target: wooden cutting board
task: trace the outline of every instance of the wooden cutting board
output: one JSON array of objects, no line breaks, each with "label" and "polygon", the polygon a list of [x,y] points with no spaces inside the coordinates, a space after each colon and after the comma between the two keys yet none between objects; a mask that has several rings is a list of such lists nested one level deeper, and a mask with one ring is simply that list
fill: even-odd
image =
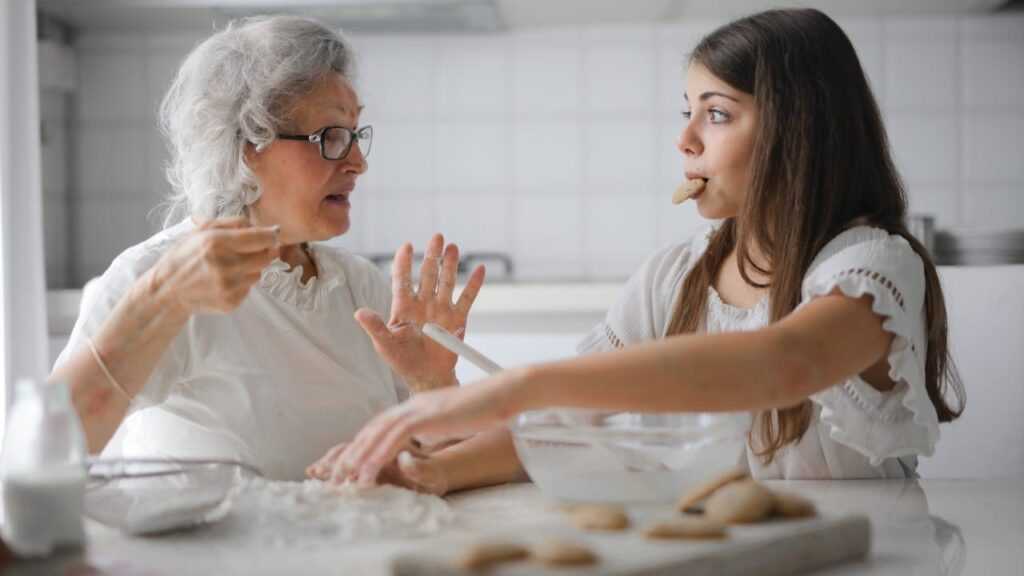
[{"label": "wooden cutting board", "polygon": [[397,576],[446,575],[475,574],[458,568],[455,560],[473,542],[501,540],[529,544],[555,537],[586,545],[600,557],[596,565],[580,568],[548,567],[529,561],[505,564],[487,571],[487,575],[520,575],[531,574],[645,576],[677,575],[696,576],[736,576],[750,574],[765,576],[798,574],[842,563],[861,560],[867,556],[870,546],[870,522],[864,516],[845,516],[796,521],[777,521],[758,525],[731,527],[729,538],[719,541],[653,541],[644,538],[636,528],[621,533],[584,533],[567,526],[549,524],[526,528],[518,526],[514,532],[493,531],[474,538],[434,542],[427,548],[411,550],[396,557],[391,570]]}]

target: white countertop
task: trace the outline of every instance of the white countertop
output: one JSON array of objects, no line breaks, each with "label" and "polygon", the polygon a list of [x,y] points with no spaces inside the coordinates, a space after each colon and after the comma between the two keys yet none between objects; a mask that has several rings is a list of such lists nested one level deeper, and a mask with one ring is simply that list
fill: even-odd
[{"label": "white countertop", "polygon": [[[906,481],[846,481],[780,483],[815,500],[823,515],[865,514],[872,524],[872,549],[865,562],[842,565],[816,574],[849,575],[872,574],[1020,574],[1024,569],[1024,485],[1020,480]],[[448,498],[460,517],[460,525],[436,537],[424,539],[342,543],[328,549],[306,550],[287,548],[244,552],[232,545],[227,520],[219,525],[155,538],[131,539],[91,522],[87,524],[90,543],[83,556],[67,556],[44,563],[16,563],[7,574],[68,573],[67,568],[91,566],[100,574],[174,574],[197,573],[219,574],[338,573],[368,575],[389,573],[391,559],[399,553],[441,546],[445,543],[491,532],[506,534],[565,523],[562,517],[531,483],[502,486],[455,495]]]}]

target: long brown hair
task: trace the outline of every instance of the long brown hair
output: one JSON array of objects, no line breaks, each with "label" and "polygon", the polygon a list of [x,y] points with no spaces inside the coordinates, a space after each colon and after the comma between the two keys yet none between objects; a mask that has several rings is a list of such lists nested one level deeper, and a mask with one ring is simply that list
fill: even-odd
[{"label": "long brown hair", "polygon": [[[675,334],[700,331],[707,312],[707,292],[726,258],[736,249],[740,274],[749,285],[769,288],[771,322],[778,321],[794,310],[801,299],[801,283],[813,259],[828,242],[844,230],[857,225],[871,225],[904,237],[923,260],[926,279],[925,313],[928,340],[925,367],[926,389],[942,423],[958,418],[965,404],[965,393],[948,351],[945,302],[934,264],[924,246],[906,228],[906,198],[903,184],[891,157],[888,140],[877,105],[851,42],[839,26],[822,12],[813,9],[769,10],[726,24],[702,39],[689,58],[734,88],[753,95],[759,117],[752,158],[751,186],[739,215],[724,222],[712,236],[707,249],[684,280],[666,333]],[[809,427],[812,411],[809,399],[794,406],[758,414],[755,452],[768,464],[782,446],[797,442]],[[754,245],[765,255],[769,270],[762,270],[749,256]],[[751,281],[748,266],[771,279],[764,285]],[[952,388],[958,402],[955,411],[946,400],[947,387]]]}]

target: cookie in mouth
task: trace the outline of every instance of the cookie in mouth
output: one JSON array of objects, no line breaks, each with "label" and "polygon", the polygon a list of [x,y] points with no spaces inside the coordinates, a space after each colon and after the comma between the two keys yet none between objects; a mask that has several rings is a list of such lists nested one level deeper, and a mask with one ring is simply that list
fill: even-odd
[{"label": "cookie in mouth", "polygon": [[675,191],[672,197],[673,204],[680,204],[690,198],[700,194],[706,185],[707,179],[701,178],[695,178],[693,179],[686,179]]}]

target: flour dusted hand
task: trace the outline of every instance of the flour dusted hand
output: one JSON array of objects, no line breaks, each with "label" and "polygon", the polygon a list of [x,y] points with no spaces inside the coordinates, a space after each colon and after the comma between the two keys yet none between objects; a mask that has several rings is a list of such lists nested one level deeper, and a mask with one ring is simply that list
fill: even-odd
[{"label": "flour dusted hand", "polygon": [[[376,479],[377,484],[388,484],[428,494],[442,496],[449,491],[449,482],[442,468],[431,457],[429,451],[420,448],[411,440],[398,455],[380,471]],[[340,457],[349,444],[345,442],[335,446],[316,462],[306,469],[306,477],[338,484],[347,481],[339,465]]]},{"label": "flour dusted hand", "polygon": [[262,270],[279,255],[278,232],[276,227],[252,227],[244,217],[208,221],[187,236],[160,258],[152,270],[151,282],[173,295],[172,301],[177,302],[184,311],[190,314],[202,312],[228,313],[238,307],[261,276]]}]

